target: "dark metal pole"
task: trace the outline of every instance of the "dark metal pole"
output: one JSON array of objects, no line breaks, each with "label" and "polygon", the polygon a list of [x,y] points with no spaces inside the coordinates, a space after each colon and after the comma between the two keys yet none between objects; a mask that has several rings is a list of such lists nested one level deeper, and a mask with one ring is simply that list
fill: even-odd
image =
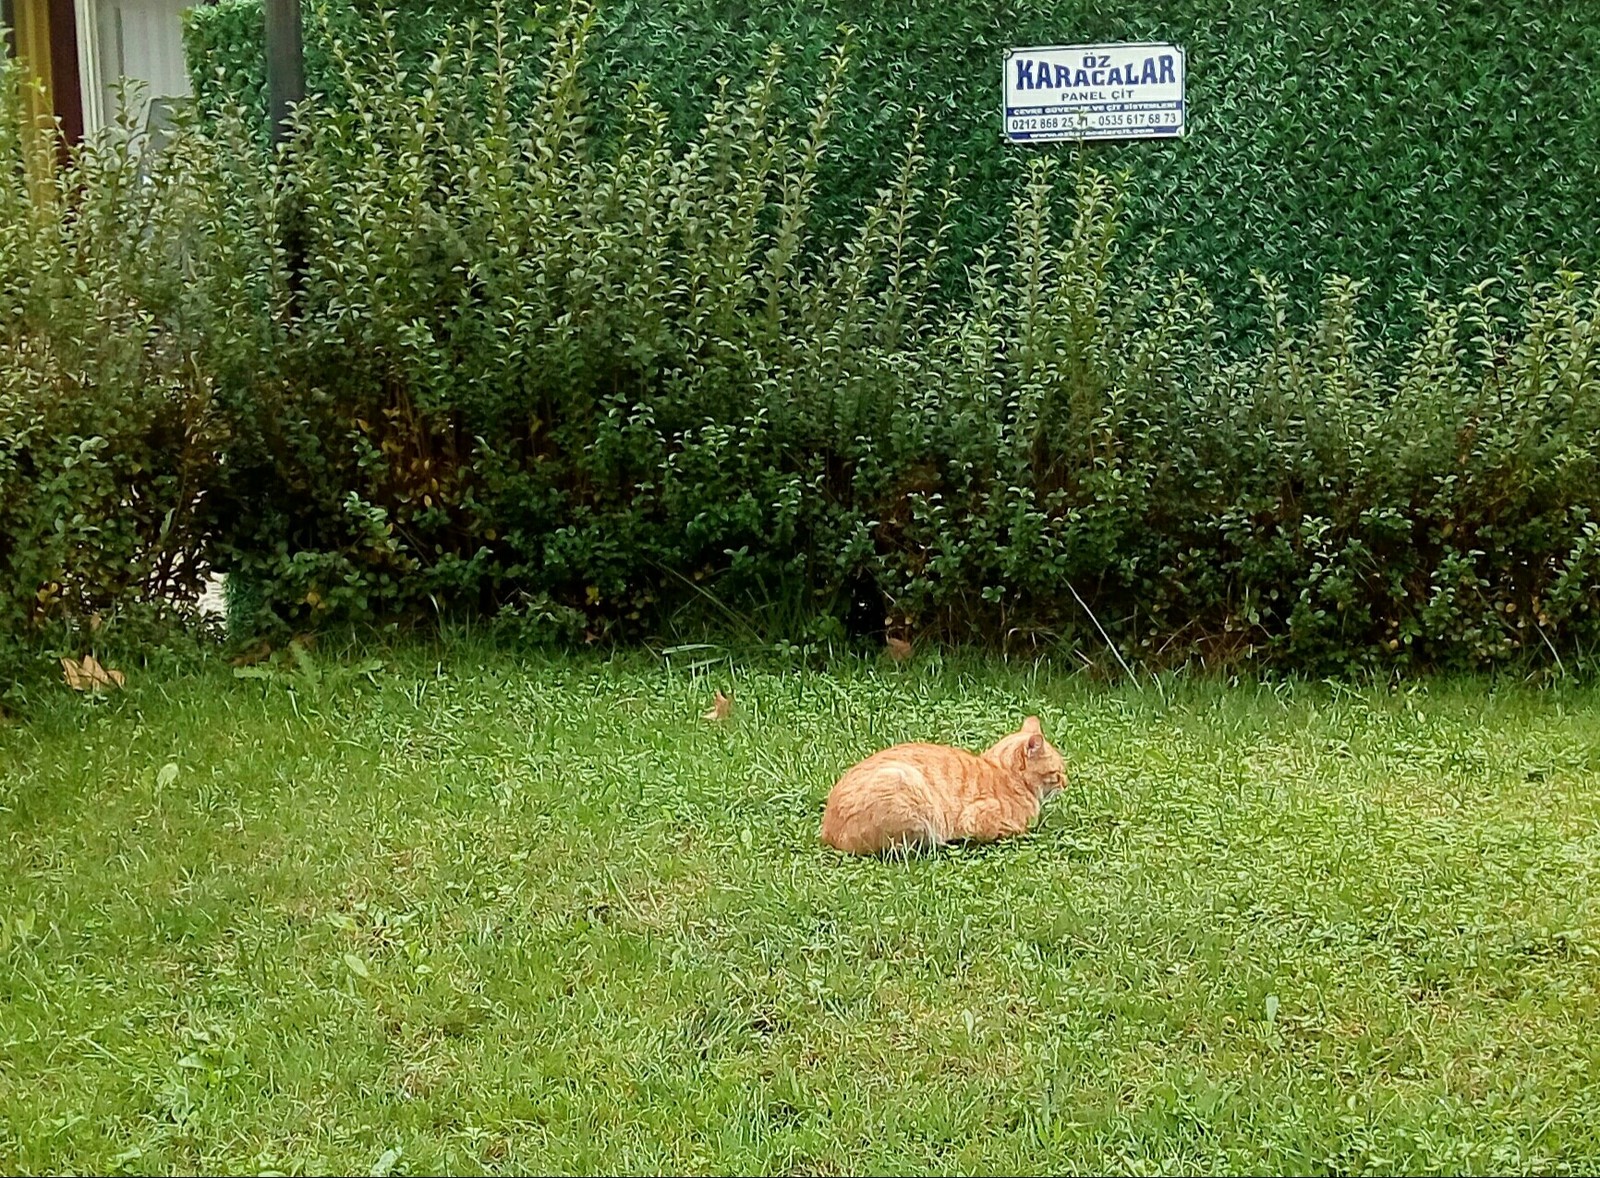
[{"label": "dark metal pole", "polygon": [[305,79],[300,4],[299,0],[265,0],[265,47],[271,141],[275,145],[287,137],[290,106],[305,98]]}]

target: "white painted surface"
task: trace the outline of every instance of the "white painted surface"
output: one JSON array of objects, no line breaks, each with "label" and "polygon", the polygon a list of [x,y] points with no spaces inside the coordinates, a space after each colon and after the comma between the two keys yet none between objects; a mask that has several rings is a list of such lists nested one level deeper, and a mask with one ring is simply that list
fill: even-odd
[{"label": "white painted surface", "polygon": [[74,0],[77,41],[80,93],[82,101],[85,134],[91,134],[105,125],[105,118],[99,53],[94,0]]},{"label": "white painted surface", "polygon": [[98,96],[101,120],[108,122],[115,118],[121,101],[119,91],[123,82],[142,84],[142,93],[129,92],[128,99],[134,106],[136,126],[144,127],[149,120],[159,124],[168,99],[190,97],[191,89],[184,58],[182,38],[182,14],[195,0],[76,0],[93,11],[93,21],[80,23],[80,29],[91,27],[96,44],[92,55],[98,66]]}]

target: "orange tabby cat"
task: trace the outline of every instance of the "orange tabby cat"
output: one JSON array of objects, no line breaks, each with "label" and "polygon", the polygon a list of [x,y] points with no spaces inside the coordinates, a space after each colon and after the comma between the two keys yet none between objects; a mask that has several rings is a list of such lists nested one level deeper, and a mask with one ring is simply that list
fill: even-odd
[{"label": "orange tabby cat", "polygon": [[836,783],[827,800],[821,830],[822,841],[843,852],[875,855],[889,850],[930,847],[957,840],[990,841],[1026,831],[1039,812],[1042,800],[1062,787],[1065,766],[1057,750],[1044,739],[1038,718],[1029,716],[1018,731],[1007,736],[980,755],[945,746],[916,743],[898,745],[879,752],[851,767]]}]

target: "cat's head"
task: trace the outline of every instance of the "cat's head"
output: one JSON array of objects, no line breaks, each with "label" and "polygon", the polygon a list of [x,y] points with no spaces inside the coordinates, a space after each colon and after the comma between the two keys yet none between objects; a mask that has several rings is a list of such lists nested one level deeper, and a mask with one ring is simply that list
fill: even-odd
[{"label": "cat's head", "polygon": [[1019,730],[998,741],[987,753],[990,757],[1021,773],[1027,783],[1041,800],[1062,789],[1065,779],[1064,760],[1054,746],[1044,738],[1039,720],[1036,716],[1028,716]]}]

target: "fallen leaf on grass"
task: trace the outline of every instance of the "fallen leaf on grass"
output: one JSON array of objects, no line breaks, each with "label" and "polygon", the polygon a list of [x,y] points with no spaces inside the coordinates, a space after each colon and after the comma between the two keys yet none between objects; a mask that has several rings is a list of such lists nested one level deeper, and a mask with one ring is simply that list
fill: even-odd
[{"label": "fallen leaf on grass", "polygon": [[123,687],[125,680],[123,672],[105,669],[91,654],[79,661],[64,657],[61,660],[65,680],[72,689],[78,691],[99,691]]},{"label": "fallen leaf on grass", "polygon": [[714,706],[703,715],[703,719],[714,721],[722,721],[728,719],[731,714],[732,706],[731,698],[718,689],[715,694]]},{"label": "fallen leaf on grass", "polygon": [[886,640],[886,653],[893,662],[903,662],[911,658],[913,653],[913,645],[905,639],[890,636]]},{"label": "fallen leaf on grass", "polygon": [[252,666],[265,660],[273,651],[273,646],[269,641],[263,640],[251,648],[239,654],[231,660],[231,665],[235,667],[243,667]]}]

